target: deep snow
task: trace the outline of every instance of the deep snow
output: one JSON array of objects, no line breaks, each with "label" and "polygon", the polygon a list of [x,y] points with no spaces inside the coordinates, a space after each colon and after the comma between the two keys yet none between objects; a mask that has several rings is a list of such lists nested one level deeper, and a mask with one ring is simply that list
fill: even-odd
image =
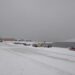
[{"label": "deep snow", "polygon": [[0,75],[75,75],[75,52],[65,48],[39,48],[31,47],[31,46],[29,47],[21,45],[15,45],[11,43],[0,43]]}]

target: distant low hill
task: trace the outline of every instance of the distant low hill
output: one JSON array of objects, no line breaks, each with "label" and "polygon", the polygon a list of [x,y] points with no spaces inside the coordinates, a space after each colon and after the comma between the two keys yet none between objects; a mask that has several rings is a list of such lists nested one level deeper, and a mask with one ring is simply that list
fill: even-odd
[{"label": "distant low hill", "polygon": [[66,42],[75,42],[75,39],[68,39],[70,40],[66,40]]},{"label": "distant low hill", "polygon": [[0,38],[1,41],[16,41],[18,39],[12,38]]}]

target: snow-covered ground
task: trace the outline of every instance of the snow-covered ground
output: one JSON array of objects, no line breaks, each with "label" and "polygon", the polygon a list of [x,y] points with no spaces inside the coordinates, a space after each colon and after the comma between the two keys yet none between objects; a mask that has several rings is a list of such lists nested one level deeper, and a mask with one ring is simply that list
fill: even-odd
[{"label": "snow-covered ground", "polygon": [[75,52],[65,48],[37,48],[29,46],[17,45],[10,43],[0,43],[0,75],[75,75]]}]

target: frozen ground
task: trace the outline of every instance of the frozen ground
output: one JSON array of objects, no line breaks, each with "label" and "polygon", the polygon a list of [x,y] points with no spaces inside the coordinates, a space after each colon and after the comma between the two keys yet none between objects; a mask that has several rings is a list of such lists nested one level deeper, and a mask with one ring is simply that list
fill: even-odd
[{"label": "frozen ground", "polygon": [[68,49],[60,48],[41,48],[27,47],[20,45],[22,46],[18,45],[15,45],[11,43],[7,44],[8,43],[0,43],[0,75],[75,75],[75,52],[73,51],[69,51]]}]

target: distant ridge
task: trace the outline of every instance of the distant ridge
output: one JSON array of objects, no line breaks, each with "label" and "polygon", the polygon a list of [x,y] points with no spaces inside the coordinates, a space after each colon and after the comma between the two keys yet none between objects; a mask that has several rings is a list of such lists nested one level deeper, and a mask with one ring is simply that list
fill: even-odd
[{"label": "distant ridge", "polygon": [[65,42],[75,42],[75,39],[68,39],[70,40],[66,40]]}]

